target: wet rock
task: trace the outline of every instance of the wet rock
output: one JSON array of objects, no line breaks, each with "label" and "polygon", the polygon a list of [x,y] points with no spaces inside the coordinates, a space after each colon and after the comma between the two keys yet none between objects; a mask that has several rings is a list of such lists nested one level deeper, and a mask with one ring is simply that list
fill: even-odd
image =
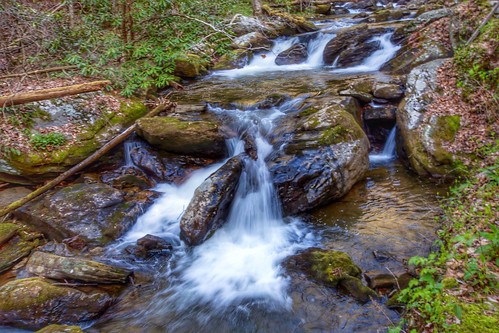
[{"label": "wet rock", "polygon": [[286,50],[278,54],[275,60],[275,63],[280,66],[280,65],[284,65],[299,64],[305,62],[307,58],[308,54],[307,49],[307,45],[303,43],[297,43],[292,46]]},{"label": "wet rock", "polygon": [[332,5],[330,4],[321,4],[313,7],[313,9],[316,14],[325,15],[329,14],[331,11]]},{"label": "wet rock", "polygon": [[404,92],[402,88],[399,85],[386,83],[377,83],[374,88],[373,94],[376,98],[380,98],[390,100],[394,100],[398,99],[402,97]]},{"label": "wet rock", "polygon": [[369,93],[350,88],[351,89],[347,89],[339,91],[339,95],[342,96],[351,96],[357,99],[361,102],[365,103],[369,103],[373,98],[373,96]]},{"label": "wet rock", "polygon": [[29,329],[39,329],[49,324],[58,323],[73,323],[90,320],[94,319],[104,312],[111,304],[112,300],[107,294],[99,292],[87,293],[82,292],[77,289],[53,285],[46,280],[39,278],[30,278],[11,281],[0,287],[0,325],[6,325]]},{"label": "wet rock", "polygon": [[382,66],[381,70],[397,74],[407,74],[414,68],[420,65],[433,60],[452,57],[453,53],[450,43],[447,43],[440,38],[433,36],[431,32],[427,31],[419,34],[416,42],[412,41],[412,39],[408,38],[413,31],[411,29],[422,29],[422,27],[418,25],[408,26],[397,29],[392,38],[403,46],[398,50],[396,55],[384,65]]},{"label": "wet rock", "polygon": [[374,13],[369,17],[368,22],[382,22],[386,21],[399,20],[403,18],[407,13],[409,13],[404,10],[396,9],[382,9],[384,10],[379,10]]},{"label": "wet rock", "polygon": [[165,166],[160,156],[156,152],[151,149],[144,147],[139,147],[131,150],[130,155],[132,162],[138,167],[146,173],[151,176],[159,180],[165,180],[167,175],[167,171]]},{"label": "wet rock", "polygon": [[[19,155],[12,154],[8,157],[0,157],[0,181],[4,181],[22,184],[38,183],[44,180],[53,178],[58,174],[67,170],[72,166],[82,161],[122,131],[138,118],[148,112],[146,106],[140,102],[135,100],[123,101],[119,110],[110,110],[108,104],[113,97],[100,92],[82,94],[69,98],[61,98],[37,102],[30,104],[42,118],[35,117],[33,130],[39,130],[52,126],[63,126],[68,124],[78,127],[81,131],[76,138],[66,145],[50,151],[33,150]],[[113,103],[120,103],[116,98]]]},{"label": "wet rock", "polygon": [[18,200],[26,196],[32,192],[31,190],[25,187],[12,187],[2,190],[0,190],[0,209],[6,206],[7,206],[13,202]]},{"label": "wet rock", "polygon": [[43,240],[41,234],[28,231],[24,228],[12,223],[0,223],[0,273],[8,270],[25,257],[29,255],[34,248],[42,244]]},{"label": "wet rock", "polygon": [[207,72],[206,66],[207,64],[202,58],[197,55],[191,54],[187,54],[176,59],[175,58],[175,62],[174,75],[176,75],[185,78],[194,78],[198,76],[206,74]]},{"label": "wet rock", "polygon": [[227,150],[224,136],[219,132],[219,127],[216,123],[207,121],[183,121],[177,118],[169,117],[158,117],[154,118],[143,118],[137,121],[138,127],[138,134],[141,136],[153,146],[171,153],[177,154],[199,156],[213,158],[221,158],[227,155]]},{"label": "wet rock", "polygon": [[399,106],[397,113],[397,125],[399,129],[400,141],[398,147],[398,152],[413,170],[422,175],[430,175],[434,177],[455,177],[457,171],[454,164],[459,160],[459,153],[454,153],[447,150],[446,143],[453,142],[456,134],[460,127],[460,116],[444,116],[434,115],[430,117],[423,117],[428,105],[432,102],[437,90],[437,73],[440,66],[445,63],[446,59],[432,61],[413,69],[408,77],[407,84],[406,96]]},{"label": "wet rock", "polygon": [[328,42],[323,52],[323,59],[326,64],[331,65],[336,62],[337,67],[346,67],[358,65],[366,58],[376,51],[380,47],[378,42],[368,42],[373,36],[381,34],[387,30],[384,28],[369,28],[367,24],[363,24],[344,29],[339,32],[335,38]]},{"label": "wet rock", "polygon": [[160,237],[148,234],[147,235],[137,240],[137,245],[144,247],[147,250],[155,250],[172,249],[172,245],[164,239]]},{"label": "wet rock", "polygon": [[214,70],[226,70],[231,69],[242,68],[248,64],[253,58],[253,55],[251,51],[238,49],[231,52],[225,54],[219,58],[213,67]]},{"label": "wet rock", "polygon": [[221,227],[225,221],[238,184],[238,180],[241,174],[243,167],[242,155],[239,155],[230,159],[226,163],[203,182],[196,190],[194,196],[182,217],[180,223],[181,237],[188,245],[199,245],[217,229]]},{"label": "wet rock", "polygon": [[43,233],[50,239],[58,241],[79,235],[85,239],[89,245],[96,246],[105,244],[122,236],[135,222],[138,216],[142,214],[144,210],[152,204],[155,193],[146,191],[137,193],[135,197],[131,197],[126,200],[121,192],[105,184],[97,183],[93,184],[76,184],[53,192],[18,209],[15,213],[22,221]]},{"label": "wet rock", "polygon": [[285,213],[291,215],[318,207],[341,197],[346,194],[355,183],[363,177],[368,168],[368,155],[369,143],[367,138],[354,117],[347,111],[348,107],[343,104],[347,98],[334,98],[325,100],[303,111],[295,117],[291,116],[285,117],[281,122],[272,143],[276,146],[285,148],[276,150],[268,157],[268,165]]},{"label": "wet rock", "polygon": [[386,120],[395,121],[396,117],[397,106],[393,105],[383,105],[385,106],[377,107],[370,107],[365,109],[364,112],[364,120],[366,121],[381,120]]},{"label": "wet rock", "polygon": [[131,271],[93,261],[75,257],[65,257],[38,251],[31,255],[26,266],[26,270],[30,273],[42,277],[60,280],[76,280],[86,282],[104,284],[126,283],[131,273]]},{"label": "wet rock", "polygon": [[74,326],[62,325],[53,324],[35,332],[36,333],[84,333],[82,329],[78,326]]},{"label": "wet rock", "polygon": [[266,36],[259,32],[252,32],[236,38],[232,41],[232,47],[236,49],[240,49],[251,50],[253,49],[261,51],[262,50],[270,50],[272,46],[272,41],[266,37]]},{"label": "wet rock", "polygon": [[426,11],[416,17],[415,22],[416,24],[420,24],[422,23],[427,24],[442,18],[452,15],[453,11],[451,8],[441,8],[443,9],[439,9],[428,11]]},{"label": "wet rock", "polygon": [[360,279],[361,275],[361,270],[352,260],[350,256],[344,252],[314,248],[310,248],[304,252],[295,256],[291,257],[287,264],[287,268],[291,270],[298,269],[304,272],[317,281],[327,286],[335,288],[341,287],[347,290],[354,298],[363,303],[368,302],[371,298],[377,298],[377,294],[371,289],[363,285]]},{"label": "wet rock", "polygon": [[400,292],[396,292],[391,296],[389,298],[385,304],[385,306],[391,309],[396,309],[405,307],[406,304],[405,304],[397,299],[400,297]]},{"label": "wet rock", "polygon": [[365,271],[364,275],[369,286],[374,289],[383,288],[393,289],[397,289],[401,290],[407,287],[409,282],[413,278],[407,271],[399,269],[389,270],[375,270]]}]

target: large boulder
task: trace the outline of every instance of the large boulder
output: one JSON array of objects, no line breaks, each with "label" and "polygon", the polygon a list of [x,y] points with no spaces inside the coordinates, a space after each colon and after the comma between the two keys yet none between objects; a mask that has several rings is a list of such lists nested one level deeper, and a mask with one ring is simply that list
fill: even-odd
[{"label": "large boulder", "polygon": [[85,293],[76,289],[53,285],[46,280],[39,278],[29,278],[11,281],[0,287],[0,325],[14,326],[29,329],[39,329],[49,324],[60,323],[73,323],[92,320],[99,316],[111,305],[112,299],[109,295],[101,292]]},{"label": "large boulder", "polygon": [[32,250],[43,243],[42,234],[31,232],[16,224],[6,222],[4,223],[0,223],[0,274],[12,267],[22,259],[30,254]]},{"label": "large boulder", "polygon": [[138,127],[137,132],[141,136],[153,146],[168,152],[176,154],[187,155],[200,156],[212,158],[224,158],[227,154],[227,149],[224,136],[220,133],[218,123],[207,121],[186,121],[172,117],[157,117],[155,118],[143,118],[137,121]]},{"label": "large boulder", "polygon": [[182,217],[180,223],[181,237],[188,245],[196,245],[200,244],[216,230],[223,225],[229,212],[230,205],[234,196],[243,167],[243,160],[241,154],[230,159],[226,163],[203,182],[196,190],[194,196]]},{"label": "large boulder", "polygon": [[208,73],[206,67],[209,64],[197,55],[193,54],[187,54],[182,56],[175,59],[175,63],[174,74],[175,75],[185,78],[194,78],[201,75]]},{"label": "large boulder", "polygon": [[103,245],[122,236],[135,222],[144,210],[152,204],[152,199],[155,194],[147,191],[140,193],[135,197],[125,199],[121,192],[105,184],[99,183],[88,184],[82,183],[66,187],[43,197],[17,210],[15,214],[25,223],[42,232],[50,239],[58,241],[79,235],[92,246]]},{"label": "large boulder", "polygon": [[104,284],[126,283],[131,273],[131,271],[97,262],[75,257],[66,257],[38,251],[31,255],[25,269],[30,273],[42,277],[61,280],[76,280],[86,282]]},{"label": "large boulder", "polygon": [[405,158],[411,168],[419,174],[437,177],[452,177],[456,173],[455,163],[459,161],[459,156],[449,151],[446,144],[453,142],[455,136],[460,127],[460,117],[456,115],[452,116],[435,114],[430,117],[425,116],[428,106],[433,102],[438,90],[437,74],[439,67],[445,63],[448,59],[441,59],[432,61],[414,68],[408,76],[405,97],[399,106],[397,113],[397,125],[399,129],[399,136],[400,144],[398,145],[399,155]]},{"label": "large boulder", "polygon": [[294,214],[312,209],[328,203],[345,195],[355,183],[363,177],[368,168],[369,163],[368,159],[369,141],[353,115],[358,111],[348,109],[358,107],[349,97],[337,97],[317,103],[322,103],[304,110],[296,116],[289,115],[281,121],[277,135],[273,139],[274,146],[285,148],[276,150],[268,157],[269,169],[286,214]]},{"label": "large boulder", "polygon": [[389,30],[383,27],[371,28],[366,24],[362,24],[353,27],[344,29],[339,32],[336,37],[329,41],[326,45],[323,52],[324,63],[331,66],[334,62],[337,67],[346,67],[358,65],[366,58],[380,48],[379,43],[380,42],[370,41],[375,35],[379,35]]},{"label": "large boulder", "polygon": [[140,102],[133,100],[123,101],[109,94],[97,93],[87,93],[78,95],[32,103],[24,106],[32,110],[33,118],[32,132],[42,132],[48,129],[52,129],[69,132],[73,137],[66,137],[67,142],[64,146],[47,149],[37,149],[33,147],[19,155],[15,154],[4,155],[0,153],[0,181],[22,184],[36,183],[65,171],[83,160],[121,132],[138,118],[148,112],[146,106]]},{"label": "large boulder", "polygon": [[307,49],[307,45],[303,43],[297,43],[292,46],[283,52],[279,53],[274,62],[278,65],[284,65],[299,64],[305,62],[308,54]]}]

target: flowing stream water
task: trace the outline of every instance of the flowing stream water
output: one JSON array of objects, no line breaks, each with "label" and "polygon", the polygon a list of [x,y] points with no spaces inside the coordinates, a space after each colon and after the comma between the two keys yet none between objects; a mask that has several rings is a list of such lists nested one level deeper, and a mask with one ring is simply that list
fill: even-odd
[{"label": "flowing stream water", "polygon": [[[163,194],[139,219],[133,228],[117,243],[107,250],[109,258],[118,260],[121,249],[147,234],[153,234],[170,240],[175,245],[169,260],[129,264],[139,278],[137,289],[129,292],[103,317],[88,326],[89,332],[379,332],[398,320],[398,313],[371,302],[363,305],[335,289],[325,287],[295,272],[286,272],[282,266],[286,258],[300,250],[314,246],[323,246],[347,252],[362,269],[395,269],[403,266],[403,261],[415,254],[426,254],[434,236],[433,217],[436,209],[435,196],[445,189],[413,176],[395,158],[395,127],[391,132],[383,151],[370,157],[372,164],[365,180],[359,183],[341,200],[309,214],[284,218],[265,160],[274,148],[268,141],[277,120],[298,108],[304,97],[297,97],[279,107],[264,108],[226,107],[209,107],[209,113],[224,118],[238,136],[228,142],[231,157],[243,152],[244,145],[240,137],[245,132],[252,132],[256,138],[257,160],[247,158],[226,224],[202,245],[191,248],[184,246],[179,237],[179,220],[198,186],[225,162],[196,171],[182,184],[161,184],[155,189]],[[362,73],[383,78],[378,69],[395,54],[399,47],[390,41],[391,33],[375,36],[371,39],[379,42],[379,49],[357,66],[343,69],[325,67],[322,58],[323,49],[338,29],[356,23],[348,20],[322,25],[319,33],[276,39],[273,49],[262,56],[257,56],[246,66],[240,69],[215,72],[209,77],[186,88],[184,101],[196,103],[209,101],[244,104],[245,97],[253,101],[277,89],[296,95],[326,86],[330,80],[337,80]],[[278,53],[303,40],[307,39],[308,57],[306,62],[296,65],[277,66],[274,61]],[[385,259],[379,260],[380,252]],[[141,275],[146,282],[140,283]]]}]

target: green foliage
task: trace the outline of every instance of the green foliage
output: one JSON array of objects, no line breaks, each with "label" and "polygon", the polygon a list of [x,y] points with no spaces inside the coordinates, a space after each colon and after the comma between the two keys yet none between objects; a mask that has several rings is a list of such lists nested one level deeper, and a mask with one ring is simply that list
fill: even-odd
[{"label": "green foliage", "polygon": [[50,133],[39,133],[32,135],[32,136],[30,141],[37,150],[53,150],[53,148],[64,145],[67,141],[63,134],[55,132]]}]

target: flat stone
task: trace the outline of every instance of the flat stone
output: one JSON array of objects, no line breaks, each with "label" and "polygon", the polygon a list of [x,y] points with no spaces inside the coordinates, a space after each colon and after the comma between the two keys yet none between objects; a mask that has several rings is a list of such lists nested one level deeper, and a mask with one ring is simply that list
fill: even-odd
[{"label": "flat stone", "polygon": [[374,289],[382,288],[397,289],[400,287],[401,290],[407,287],[409,282],[412,278],[412,277],[407,271],[403,270],[391,270],[391,272],[387,270],[371,270],[363,273],[369,286]]}]

